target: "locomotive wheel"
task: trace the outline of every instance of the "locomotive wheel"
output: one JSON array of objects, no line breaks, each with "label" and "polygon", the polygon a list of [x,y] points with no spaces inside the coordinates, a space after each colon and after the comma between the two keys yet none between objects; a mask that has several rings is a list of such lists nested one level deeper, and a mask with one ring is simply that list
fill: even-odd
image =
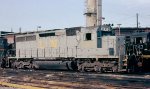
[{"label": "locomotive wheel", "polygon": [[23,69],[24,67],[22,60],[21,62],[19,62],[15,61],[12,65],[13,68],[19,69]]},{"label": "locomotive wheel", "polygon": [[100,67],[96,65],[94,67],[94,71],[96,72],[100,72],[101,74],[101,67]]},{"label": "locomotive wheel", "polygon": [[78,64],[78,71],[81,72],[85,72],[86,70],[86,66],[85,68],[84,64],[80,64],[79,66]]},{"label": "locomotive wheel", "polygon": [[23,67],[26,69],[33,69],[33,68],[32,64],[30,64]]},{"label": "locomotive wheel", "polygon": [[119,67],[115,66],[113,67],[112,68],[112,72],[114,73],[118,72],[118,68]]},{"label": "locomotive wheel", "polygon": [[23,69],[24,67],[23,63],[19,63],[16,67],[18,68],[16,69]]},{"label": "locomotive wheel", "polygon": [[33,64],[30,64],[32,69],[36,70],[40,69],[39,65],[35,62],[31,63]]},{"label": "locomotive wheel", "polygon": [[11,68],[16,69],[17,67],[16,68],[16,63],[14,62],[11,63]]}]

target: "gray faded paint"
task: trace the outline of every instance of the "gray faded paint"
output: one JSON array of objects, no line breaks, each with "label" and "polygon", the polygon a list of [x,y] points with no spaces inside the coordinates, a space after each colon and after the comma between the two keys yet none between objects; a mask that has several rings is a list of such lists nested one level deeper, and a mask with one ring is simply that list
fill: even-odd
[{"label": "gray faded paint", "polygon": [[[66,31],[65,29],[53,31],[45,31],[38,33],[26,34],[22,34],[15,36],[18,37],[22,37],[30,35],[36,35],[36,40],[34,41],[28,41],[20,42],[16,42],[16,57],[24,58],[25,57],[30,58],[34,57],[36,58],[38,57],[43,58],[62,57],[66,58],[70,57],[79,58],[119,58],[119,55],[124,55],[124,37],[112,36],[105,36],[101,37],[102,39],[102,48],[97,48],[97,31],[98,27],[89,27],[85,28],[81,28],[81,31],[76,31],[77,35],[71,36],[66,36]],[[39,34],[42,33],[48,33],[50,32],[55,32],[56,36],[44,37],[39,37]],[[88,33],[92,33],[92,40],[87,41],[86,39],[85,41],[85,34]],[[110,55],[109,52],[109,48],[114,48],[114,55]]]}]

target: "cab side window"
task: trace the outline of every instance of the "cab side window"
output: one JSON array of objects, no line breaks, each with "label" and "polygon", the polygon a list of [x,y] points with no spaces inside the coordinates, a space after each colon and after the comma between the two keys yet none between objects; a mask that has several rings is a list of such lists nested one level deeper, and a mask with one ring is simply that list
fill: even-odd
[{"label": "cab side window", "polygon": [[86,33],[85,36],[85,40],[87,41],[92,40],[92,34],[90,33]]}]

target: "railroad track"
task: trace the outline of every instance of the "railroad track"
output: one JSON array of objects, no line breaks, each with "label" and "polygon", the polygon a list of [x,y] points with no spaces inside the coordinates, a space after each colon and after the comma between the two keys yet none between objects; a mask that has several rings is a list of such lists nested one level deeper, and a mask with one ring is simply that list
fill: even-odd
[{"label": "railroad track", "polygon": [[[49,89],[47,88],[54,89],[59,89],[57,88],[61,89],[59,88],[64,89],[82,89],[80,88],[85,89],[103,89],[101,88],[106,89],[148,89],[148,87],[131,86],[129,86],[116,85],[106,84],[101,83],[95,84],[83,84],[77,83],[63,82],[53,81],[37,80],[33,80],[29,82],[30,81],[22,81],[18,80],[14,79],[16,80],[10,80],[10,83],[14,84],[25,85],[25,87],[20,86],[23,88],[31,89]],[[38,82],[39,81],[41,82]],[[33,87],[34,85],[34,88]]]},{"label": "railroad track", "polygon": [[[115,85],[107,84],[100,83],[96,84],[83,84],[77,83],[63,82],[53,81],[37,80],[31,80],[30,82],[28,81],[15,80],[17,79],[13,80],[10,80],[10,83],[14,84],[25,85],[25,88],[30,89],[28,88],[33,89],[33,87],[34,85],[34,89],[46,89],[44,88],[48,89],[49,88],[54,89],[58,88],[57,89],[59,88],[64,89],[82,89],[80,88],[85,89],[100,89],[98,88],[102,89],[100,88],[109,89],[117,89],[115,88],[120,89],[147,89],[148,87],[130,86]],[[32,87],[28,87],[31,86],[32,86]],[[22,88],[24,88],[23,86]]]},{"label": "railroad track", "polygon": [[[40,88],[41,89],[61,89],[59,88],[68,89],[146,89],[150,88],[150,78],[148,77],[144,77],[144,75],[138,76],[133,76],[113,74],[102,74],[84,73],[73,72],[63,71],[42,71],[24,70],[2,70],[1,74],[0,81],[8,83],[20,85],[25,86],[22,88],[31,89],[32,86],[32,89],[36,89]],[[6,84],[2,84],[0,85],[4,85]],[[145,75],[148,76],[150,75]],[[28,88],[29,86],[30,88]]]}]

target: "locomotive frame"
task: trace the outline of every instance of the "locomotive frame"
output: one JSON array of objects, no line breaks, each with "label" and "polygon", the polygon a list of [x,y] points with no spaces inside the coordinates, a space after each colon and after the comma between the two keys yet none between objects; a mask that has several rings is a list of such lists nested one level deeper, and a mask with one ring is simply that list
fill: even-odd
[{"label": "locomotive frame", "polygon": [[41,68],[54,69],[56,68],[72,70],[85,71],[95,71],[102,72],[111,71],[113,72],[122,71],[124,67],[124,61],[123,63],[125,52],[124,41],[124,37],[122,36],[114,36],[112,29],[110,25],[102,25],[104,26],[92,27],[76,27],[72,28],[60,29],[49,30],[37,32],[31,32],[16,34],[16,57],[9,57],[8,61],[9,67],[22,68],[37,68],[35,69]]}]

